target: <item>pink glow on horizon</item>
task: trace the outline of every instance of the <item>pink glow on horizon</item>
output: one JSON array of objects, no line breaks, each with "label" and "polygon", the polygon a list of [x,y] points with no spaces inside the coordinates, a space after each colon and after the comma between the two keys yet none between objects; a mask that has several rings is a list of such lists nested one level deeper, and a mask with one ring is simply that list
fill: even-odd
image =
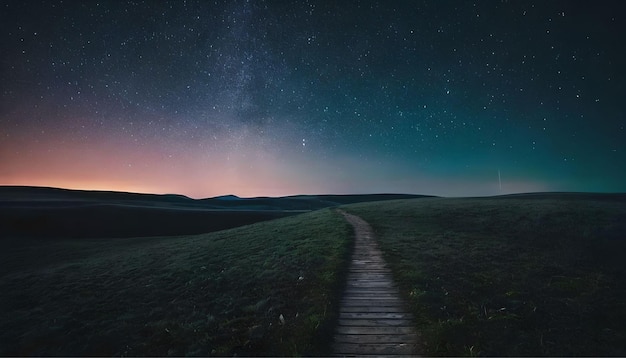
[{"label": "pink glow on horizon", "polygon": [[[87,190],[105,190],[162,194],[169,193],[186,195],[193,198],[203,198],[229,194],[245,197],[260,196],[283,196],[303,193],[303,181],[307,185],[309,193],[324,191],[324,187],[302,179],[303,173],[290,171],[288,160],[248,142],[229,150],[232,146],[215,147],[210,151],[164,148],[157,144],[140,145],[130,140],[117,140],[109,138],[87,143],[72,141],[43,141],[32,143],[26,148],[9,156],[0,151],[0,185],[15,185],[40,186]],[[7,147],[20,148],[19,141]]]},{"label": "pink glow on horizon", "polygon": [[[210,151],[204,150],[195,143],[185,143],[185,147],[174,145],[165,147],[154,142],[142,145],[131,140],[104,136],[88,143],[70,140],[62,141],[44,140],[36,142],[9,156],[7,151],[0,151],[0,185],[19,185],[57,187],[70,189],[118,191],[163,194],[182,194],[196,199],[232,194],[242,197],[269,196],[283,196],[303,194],[334,194],[401,193],[446,196],[483,196],[522,192],[548,191],[553,189],[545,183],[523,178],[504,181],[500,193],[496,176],[491,180],[448,176],[443,177],[406,171],[407,163],[390,164],[379,158],[357,158],[346,156],[335,156],[330,162],[295,150],[285,150],[287,146],[283,144],[276,147],[283,150],[269,150],[250,138],[244,138],[236,145],[214,142]],[[6,148],[20,148],[20,142],[12,142]]]}]

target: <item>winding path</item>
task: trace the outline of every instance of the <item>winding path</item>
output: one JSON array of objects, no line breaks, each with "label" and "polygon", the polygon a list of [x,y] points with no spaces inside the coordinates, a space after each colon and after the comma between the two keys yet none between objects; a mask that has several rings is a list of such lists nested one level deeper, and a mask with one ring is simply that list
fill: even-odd
[{"label": "winding path", "polygon": [[365,355],[386,356],[416,356],[418,348],[418,335],[415,329],[412,316],[405,310],[405,306],[393,281],[391,273],[387,267],[374,239],[373,231],[367,222],[357,216],[339,211],[354,228],[355,232],[355,247],[348,273],[346,289],[340,308],[340,314],[333,347],[335,356],[361,356]]}]

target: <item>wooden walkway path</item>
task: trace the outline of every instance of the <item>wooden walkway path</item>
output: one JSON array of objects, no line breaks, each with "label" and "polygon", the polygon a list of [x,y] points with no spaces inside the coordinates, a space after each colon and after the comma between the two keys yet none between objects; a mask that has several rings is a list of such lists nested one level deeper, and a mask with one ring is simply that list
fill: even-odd
[{"label": "wooden walkway path", "polygon": [[385,263],[374,239],[371,227],[363,220],[357,216],[340,211],[354,228],[356,239],[354,251],[348,274],[346,290],[341,304],[339,322],[336,330],[333,348],[335,356],[416,356],[418,348],[418,337],[411,315],[405,310],[405,306],[393,281],[390,270],[386,267]]}]

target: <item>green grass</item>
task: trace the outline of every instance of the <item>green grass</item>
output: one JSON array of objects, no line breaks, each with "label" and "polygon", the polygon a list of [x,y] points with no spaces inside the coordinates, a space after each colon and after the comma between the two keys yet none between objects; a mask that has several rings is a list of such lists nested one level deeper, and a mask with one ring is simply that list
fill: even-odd
[{"label": "green grass", "polygon": [[350,248],[351,228],[339,215],[329,210],[315,212],[205,235],[132,239],[50,240],[0,240],[0,315],[0,355],[170,355],[279,355],[326,354],[338,309],[337,304]]},{"label": "green grass", "polygon": [[590,355],[597,356],[626,355],[626,264],[626,205],[618,201],[581,199],[574,196],[542,200],[517,198],[453,199],[420,199],[345,206],[346,211],[359,215],[373,226],[385,256],[415,316],[418,330],[422,332],[426,355],[551,356]]}]

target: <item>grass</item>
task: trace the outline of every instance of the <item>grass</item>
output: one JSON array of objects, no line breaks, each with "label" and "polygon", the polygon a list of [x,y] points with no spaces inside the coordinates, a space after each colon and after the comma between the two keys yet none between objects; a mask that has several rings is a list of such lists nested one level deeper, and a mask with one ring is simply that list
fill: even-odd
[{"label": "grass", "polygon": [[320,355],[329,353],[327,344],[336,318],[338,299],[350,248],[351,227],[338,215],[329,210],[320,211],[209,234],[177,237],[71,240],[4,239],[0,241],[0,304],[2,308],[0,324],[0,355],[150,355],[154,356],[211,355]]},{"label": "grass", "polygon": [[346,211],[359,215],[373,226],[384,254],[416,319],[417,328],[423,334],[425,355],[500,356],[626,356],[626,266],[623,262],[626,255],[626,204],[608,197],[578,198],[574,196],[543,198],[426,199],[395,201],[372,205],[364,203],[346,206]]},{"label": "grass", "polygon": [[85,205],[66,206],[46,205],[30,207],[16,207],[0,205],[0,227],[4,228],[0,234],[0,240],[4,237],[47,238],[107,238],[125,238],[192,235],[224,230],[268,220],[291,216],[298,213],[291,211],[268,211],[220,210],[213,211],[192,208],[145,207],[125,205],[115,205],[104,202]]}]

